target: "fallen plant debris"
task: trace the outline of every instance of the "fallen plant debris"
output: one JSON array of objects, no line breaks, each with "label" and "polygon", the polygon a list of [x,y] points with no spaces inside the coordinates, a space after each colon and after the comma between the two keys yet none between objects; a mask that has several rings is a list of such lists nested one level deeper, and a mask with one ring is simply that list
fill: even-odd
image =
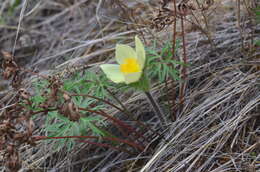
[{"label": "fallen plant debris", "polygon": [[174,1],[168,0],[162,0],[161,5],[159,11],[157,15],[153,20],[152,28],[156,28],[157,31],[161,31],[162,30],[166,27],[170,25],[176,20],[173,19],[180,19],[182,15],[183,16],[192,15],[193,13],[193,11],[204,11],[209,10],[209,9],[213,4],[214,6],[214,0],[208,0],[204,1],[204,4],[199,4],[197,0],[196,5],[197,6],[196,8],[194,2],[192,2],[188,0],[184,0],[181,2],[177,4],[177,6],[176,10],[169,7],[167,7],[174,3]]},{"label": "fallen plant debris", "polygon": [[21,167],[21,162],[19,154],[19,149],[22,145],[27,144],[34,146],[36,145],[35,141],[32,136],[33,136],[34,126],[35,126],[33,121],[31,118],[32,112],[19,103],[21,101],[27,105],[31,106],[31,102],[29,99],[29,94],[24,89],[20,89],[16,97],[14,98],[12,106],[10,106],[1,111],[0,135],[1,135],[0,141],[1,145],[1,151],[4,151],[4,156],[5,166],[11,171],[18,171]]}]

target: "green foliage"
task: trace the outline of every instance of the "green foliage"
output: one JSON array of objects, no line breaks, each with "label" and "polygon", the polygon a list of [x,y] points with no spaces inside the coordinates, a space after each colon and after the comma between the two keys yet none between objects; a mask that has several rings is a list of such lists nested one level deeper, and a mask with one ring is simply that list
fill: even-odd
[{"label": "green foliage", "polygon": [[[99,128],[94,124],[102,124],[102,118],[98,116],[88,116],[87,112],[81,113],[87,116],[83,117],[77,122],[71,121],[67,118],[58,113],[58,111],[48,113],[44,129],[49,137],[75,136],[89,135],[102,136],[108,136],[113,137],[109,133]],[[63,84],[63,89],[71,93],[82,94],[87,94],[102,98],[106,97],[107,93],[104,87],[113,87],[110,82],[108,82],[105,76],[99,75],[95,73],[88,71],[84,75],[76,74],[69,79],[65,80]],[[31,99],[33,103],[32,107],[34,111],[35,110],[43,110],[38,106],[42,103],[47,99],[41,94],[44,92],[50,92],[50,89],[47,88],[48,84],[48,80],[37,80],[33,85],[36,93]],[[98,110],[104,108],[104,104],[101,103],[95,99],[82,96],[73,96],[72,101],[79,107],[83,107],[85,108],[93,105],[91,109],[94,110]],[[75,144],[74,139],[59,139],[55,141],[54,149],[58,150],[66,146],[67,149],[71,149]]]},{"label": "green foliage", "polygon": [[146,92],[150,90],[150,82],[146,75],[144,74],[143,74],[138,82],[132,83],[128,85],[136,89],[137,90],[143,91]]},{"label": "green foliage", "polygon": [[[172,48],[172,43],[170,42],[166,42],[163,46],[160,52],[157,51],[158,44],[155,40],[151,48],[147,48],[146,50],[147,54],[147,67],[148,75],[150,78],[154,78],[158,79],[160,83],[164,82],[169,77],[175,80],[179,80],[179,72],[176,68],[176,65],[179,64],[183,65],[183,63],[173,59]],[[175,52],[178,53],[179,43],[177,40]]]},{"label": "green foliage", "polygon": [[9,4],[10,2],[10,8],[9,6],[8,12],[9,16],[12,16],[13,15],[16,8],[21,4],[21,0],[10,0]]},{"label": "green foliage", "polygon": [[[61,115],[56,111],[52,112],[49,112],[46,120],[45,127],[45,132],[46,130],[48,136],[51,137],[75,136],[83,136],[87,134],[91,129],[92,135],[99,136],[104,136],[107,134],[103,132],[93,124],[96,122],[101,122],[102,120],[101,118],[97,116],[93,117],[83,117],[77,122],[70,121],[69,119]],[[65,145],[68,150],[71,150],[75,144],[75,143],[74,139],[57,139],[59,140],[55,140],[54,149],[58,150],[64,147]]]},{"label": "green foliage", "polygon": [[[34,109],[32,110],[41,110],[41,108],[39,108],[39,105],[45,101],[47,99],[40,94],[44,93],[42,92],[45,88],[46,89],[47,85],[48,85],[48,81],[46,80],[37,80],[33,82],[33,86],[36,94],[35,95],[31,97],[31,101],[33,102],[32,108]],[[49,90],[45,90],[48,91],[49,91]]]},{"label": "green foliage", "polygon": [[69,79],[64,82],[64,90],[74,92],[78,94],[88,94],[93,95],[100,98],[104,98],[108,96],[107,94],[108,94],[105,88],[114,88],[115,86],[116,85],[108,81],[106,76],[102,73],[103,74],[98,74],[94,72],[88,71],[82,76],[82,75],[78,73],[73,76],[73,77]]},{"label": "green foliage", "polygon": [[259,23],[260,23],[260,7],[258,7],[254,9],[254,12],[256,16],[256,22]]},{"label": "green foliage", "polygon": [[256,40],[258,41],[255,41],[255,45],[260,46],[260,40]]}]

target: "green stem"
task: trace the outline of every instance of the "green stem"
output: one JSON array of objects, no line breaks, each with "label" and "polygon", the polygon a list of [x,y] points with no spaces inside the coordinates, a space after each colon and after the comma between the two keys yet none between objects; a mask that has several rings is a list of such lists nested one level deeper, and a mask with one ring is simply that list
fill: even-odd
[{"label": "green stem", "polygon": [[146,91],[147,92],[144,92],[148,99],[150,103],[151,104],[155,114],[156,114],[160,121],[162,127],[163,126],[166,124],[166,121],[165,121],[163,113],[161,109],[158,104],[153,97],[150,92]]}]

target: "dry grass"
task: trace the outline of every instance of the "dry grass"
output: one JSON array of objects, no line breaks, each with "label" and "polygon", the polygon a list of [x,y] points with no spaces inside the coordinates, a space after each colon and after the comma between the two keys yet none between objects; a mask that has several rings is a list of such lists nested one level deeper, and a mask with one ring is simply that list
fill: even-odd
[{"label": "dry grass", "polygon": [[[191,29],[187,35],[187,55],[190,64],[187,81],[187,88],[185,94],[185,105],[175,122],[169,123],[169,127],[165,134],[167,141],[161,141],[153,152],[144,153],[134,157],[111,150],[107,150],[90,145],[81,145],[70,153],[65,150],[56,152],[51,149],[53,145],[42,142],[34,148],[22,147],[23,169],[47,171],[149,171],[187,171],[194,172],[246,171],[251,172],[260,171],[260,116],[259,49],[250,49],[249,45],[252,35],[259,38],[260,25],[252,26],[243,5],[239,22],[244,27],[237,27],[238,22],[235,7],[227,1],[218,2],[206,30],[211,32],[211,37],[216,47],[208,44],[207,37],[196,30]],[[154,14],[155,3],[135,0],[120,6],[116,5],[117,1],[102,1],[81,0],[75,1],[47,0],[35,2],[31,0],[25,0],[14,14],[21,17],[17,19],[13,16],[6,16],[6,23],[0,25],[0,48],[14,53],[18,63],[25,67],[40,71],[45,74],[54,73],[62,71],[68,66],[81,66],[86,64],[94,66],[112,58],[111,53],[116,42],[123,40],[127,43],[137,31],[147,38],[146,42],[149,44],[151,39],[157,39],[162,40],[170,35],[169,28],[161,32],[151,32],[147,23]],[[138,94],[134,94],[124,103],[134,111],[142,109],[148,110],[147,103],[140,101],[145,98]],[[6,85],[1,78],[0,93],[1,97],[11,90]],[[8,0],[4,0],[0,9],[0,14],[4,14],[8,4]],[[165,87],[160,85],[153,89],[154,94],[163,97],[158,88]],[[247,43],[242,52],[242,39]],[[146,123],[154,124],[158,123],[152,119]],[[45,134],[39,128],[35,133]],[[44,119],[38,119],[37,123],[41,124]],[[111,113],[117,113],[114,109],[110,109]],[[217,10],[225,11],[221,13]]]}]

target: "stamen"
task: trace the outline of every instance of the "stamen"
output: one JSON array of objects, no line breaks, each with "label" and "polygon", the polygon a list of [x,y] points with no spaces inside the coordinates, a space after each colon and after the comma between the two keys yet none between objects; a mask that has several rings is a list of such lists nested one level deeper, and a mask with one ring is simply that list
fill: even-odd
[{"label": "stamen", "polygon": [[120,65],[120,68],[121,72],[128,74],[131,73],[140,72],[140,66],[137,62],[137,59],[135,58],[126,58],[125,60],[124,58],[124,63]]}]

